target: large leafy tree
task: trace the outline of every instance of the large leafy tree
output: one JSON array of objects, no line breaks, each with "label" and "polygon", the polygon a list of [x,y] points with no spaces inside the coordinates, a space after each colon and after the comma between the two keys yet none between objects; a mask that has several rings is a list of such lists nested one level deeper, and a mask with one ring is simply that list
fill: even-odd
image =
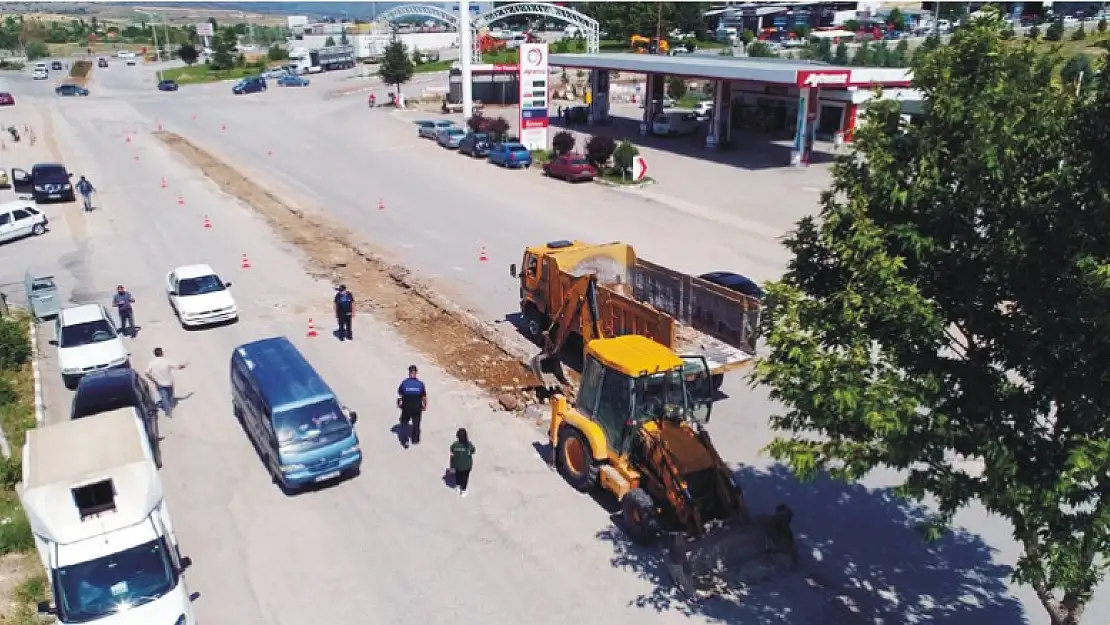
[{"label": "large leafy tree", "polygon": [[602,30],[608,33],[608,37],[623,40],[634,34],[653,37],[660,26],[664,37],[673,29],[678,29],[684,32],[696,32],[704,31],[704,13],[711,4],[707,2],[607,2],[574,3],[571,7],[597,20]]},{"label": "large leafy tree", "polygon": [[754,374],[785,408],[770,420],[779,437],[767,449],[803,478],[823,473],[856,481],[880,466],[897,469],[905,497],[936,500],[938,516],[928,528],[933,536],[972,500],[1008,520],[1023,550],[1013,577],[1033,588],[1056,625],[1076,625],[1108,565],[1110,533],[1110,311],[1110,80],[1080,92],[1053,79],[1054,58],[1039,55],[1030,43],[1004,42],[997,17],[978,20],[917,60],[914,82],[926,97],[922,123],[906,127],[895,102],[874,105],[856,136],[857,153],[837,161],[832,189],[823,196],[820,215],[801,220],[785,241],[794,256],[782,281],[769,287],[765,332],[769,353]]},{"label": "large leafy tree", "polygon": [[399,39],[395,38],[386,48],[378,71],[381,79],[385,84],[395,86],[399,91],[401,86],[412,78],[415,68],[411,58],[407,53],[405,46]]}]

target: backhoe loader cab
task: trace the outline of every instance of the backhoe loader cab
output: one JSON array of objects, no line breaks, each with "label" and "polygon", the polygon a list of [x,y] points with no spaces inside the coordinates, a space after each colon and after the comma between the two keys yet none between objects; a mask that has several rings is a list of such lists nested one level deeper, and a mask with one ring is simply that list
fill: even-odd
[{"label": "backhoe loader cab", "polygon": [[682,357],[645,336],[629,335],[588,341],[581,381],[573,406],[563,394],[554,396],[549,434],[554,466],[573,487],[586,493],[599,484],[615,495],[621,505],[624,526],[633,541],[649,545],[666,532],[668,536],[668,564],[674,581],[688,594],[696,597],[704,586],[720,584],[704,580],[737,573],[756,560],[764,570],[782,555],[789,564],[794,560],[789,510],[782,505],[774,517],[752,518],[727,464],[721,459],[703,425],[708,422],[713,402],[709,367],[703,356]]}]

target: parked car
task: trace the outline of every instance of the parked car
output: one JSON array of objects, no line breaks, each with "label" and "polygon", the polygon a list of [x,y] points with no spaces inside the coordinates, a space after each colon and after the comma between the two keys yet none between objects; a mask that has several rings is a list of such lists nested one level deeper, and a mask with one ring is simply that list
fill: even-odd
[{"label": "parked car", "polygon": [[74,391],[83,376],[98,371],[117,368],[130,368],[130,356],[106,310],[101,304],[86,304],[62,309],[55,321],[55,344],[57,348],[57,360],[65,387]]},{"label": "parked car", "polygon": [[174,80],[166,79],[159,82],[157,87],[159,91],[178,91],[179,85]]},{"label": "parked car", "polygon": [[98,67],[103,68],[109,67],[108,66],[108,62],[106,58],[102,57],[101,56],[98,60]]},{"label": "parked car", "polygon": [[530,167],[532,163],[532,159],[530,151],[522,144],[514,142],[502,142],[489,147],[488,162],[510,168]]},{"label": "parked car", "polygon": [[310,80],[301,76],[285,74],[277,79],[278,86],[291,87],[304,87],[309,86]]},{"label": "parked car", "polygon": [[7,92],[0,92],[0,106],[11,106],[16,104],[15,100],[13,95]]},{"label": "parked car", "polygon": [[568,181],[592,181],[597,175],[597,169],[588,162],[583,155],[574,153],[560,155],[543,165],[543,170],[546,175]]},{"label": "parked car", "polygon": [[140,420],[146,432],[157,466],[161,468],[160,439],[158,425],[158,406],[154,399],[148,384],[143,377],[130,368],[122,368],[95,372],[84,377],[78,383],[71,407],[71,420],[90,417],[126,408],[132,409]]},{"label": "parked car", "polygon": [[742,275],[729,272],[712,272],[699,276],[699,278],[740,293],[762,300],[764,295],[763,290],[752,280]]},{"label": "parked car", "polygon": [[[676,103],[674,99],[668,96],[664,96],[661,100],[657,99],[655,101],[655,105],[661,105],[661,108],[670,108],[675,107]],[[645,108],[645,101],[641,101],[640,108]]]},{"label": "parked car", "polygon": [[285,68],[277,68],[266,71],[262,74],[263,78],[268,79],[276,80],[288,75],[292,75],[296,72],[291,72]]},{"label": "parked car", "polygon": [[76,200],[75,191],[71,183],[72,174],[67,171],[64,165],[53,163],[40,163],[34,165],[30,172],[17,168],[12,168],[12,185],[15,193],[30,193],[36,203],[45,203],[51,201],[65,201],[72,202]]},{"label": "parked car", "polygon": [[78,85],[72,84],[62,84],[55,88],[56,95],[63,96],[89,96],[89,90]]},{"label": "parked car", "polygon": [[455,123],[448,120],[437,120],[433,121],[427,120],[421,120],[416,122],[418,133],[418,137],[432,139],[436,139],[438,131],[445,128],[455,127]]},{"label": "parked car", "polygon": [[0,204],[0,242],[5,242],[28,236],[36,236],[46,233],[49,219],[27,200],[20,200]]},{"label": "parked car", "polygon": [[466,131],[461,128],[455,127],[441,128],[437,133],[436,140],[440,146],[450,149],[457,149],[461,141],[466,135]]},{"label": "parked car", "polygon": [[267,90],[267,85],[265,79],[260,76],[248,77],[242,79],[232,87],[233,94],[237,95],[262,92]]},{"label": "parked car", "polygon": [[697,103],[694,108],[694,113],[699,119],[703,119],[711,117],[714,109],[714,105],[712,101],[705,100]]},{"label": "parked car", "polygon": [[48,70],[44,67],[38,67],[33,70],[32,76],[33,80],[44,80],[48,79],[49,75]]},{"label": "parked car", "polygon": [[58,71],[64,70],[63,69],[63,65],[61,61],[54,60],[51,64],[51,70]]},{"label": "parked car", "polygon": [[698,120],[696,115],[692,113],[673,112],[657,113],[652,120],[652,127],[653,133],[657,135],[674,136],[681,136],[694,134],[698,127]]},{"label": "parked car", "polygon": [[126,61],[126,65],[129,66],[136,66],[137,64],[136,59],[134,58],[128,58]]},{"label": "parked car", "polygon": [[486,133],[471,133],[466,134],[459,143],[458,149],[460,154],[465,154],[472,157],[480,157],[484,158],[488,156],[489,148],[489,135]]},{"label": "parked car", "polygon": [[196,264],[179,267],[166,275],[167,294],[171,307],[183,327],[192,327],[238,320],[237,305],[229,290],[231,283],[222,281],[208,264]]}]

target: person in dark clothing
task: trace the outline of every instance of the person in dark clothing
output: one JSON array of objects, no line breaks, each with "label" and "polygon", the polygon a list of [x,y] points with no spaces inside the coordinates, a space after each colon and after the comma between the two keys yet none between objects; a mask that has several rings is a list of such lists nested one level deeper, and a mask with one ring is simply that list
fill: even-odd
[{"label": "person in dark clothing", "polygon": [[450,468],[455,478],[455,484],[460,496],[465,497],[473,464],[473,456],[477,449],[469,440],[468,433],[465,428],[458,428],[456,435],[456,441],[450,445]]},{"label": "person in dark clothing", "polygon": [[133,309],[134,297],[127,291],[123,285],[118,285],[116,294],[113,296],[112,305],[117,309],[120,320],[120,332],[126,336],[134,336],[135,330],[135,326]]},{"label": "person in dark clothing", "polygon": [[96,191],[92,184],[87,180],[85,176],[81,176],[79,181],[76,185],[77,192],[82,196],[84,209],[87,213],[92,210],[91,194]]},{"label": "person in dark clothing", "polygon": [[[421,419],[427,405],[427,396],[424,383],[418,379],[418,368],[414,365],[409,365],[407,378],[400,383],[398,390],[397,406],[401,411],[399,436],[403,446],[408,448],[410,439],[413,444],[419,444],[421,435]],[[406,433],[409,427],[411,423],[411,431]]]},{"label": "person in dark clothing", "polygon": [[345,285],[339,285],[334,300],[335,311],[338,327],[338,336],[341,341],[345,339],[349,340],[353,340],[352,322],[353,314],[354,298],[352,293],[346,289]]}]

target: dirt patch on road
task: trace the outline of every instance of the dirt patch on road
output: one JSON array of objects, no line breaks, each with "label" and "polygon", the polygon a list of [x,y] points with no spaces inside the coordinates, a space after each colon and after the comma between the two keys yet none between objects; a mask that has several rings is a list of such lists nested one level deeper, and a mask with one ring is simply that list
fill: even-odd
[{"label": "dirt patch on road", "polygon": [[309,258],[313,275],[348,285],[360,299],[357,308],[393,325],[410,344],[436,361],[438,365],[457,378],[470,381],[491,392],[507,410],[518,410],[534,398],[533,388],[540,383],[520,360],[527,354],[509,353],[497,330],[468,313],[419,280],[408,270],[385,259],[368,245],[357,241],[353,234],[326,215],[302,210],[288,205],[262,186],[181,136],[167,131],[152,133],[216,183],[223,191],[240,199],[265,218],[281,237],[301,249]]}]

